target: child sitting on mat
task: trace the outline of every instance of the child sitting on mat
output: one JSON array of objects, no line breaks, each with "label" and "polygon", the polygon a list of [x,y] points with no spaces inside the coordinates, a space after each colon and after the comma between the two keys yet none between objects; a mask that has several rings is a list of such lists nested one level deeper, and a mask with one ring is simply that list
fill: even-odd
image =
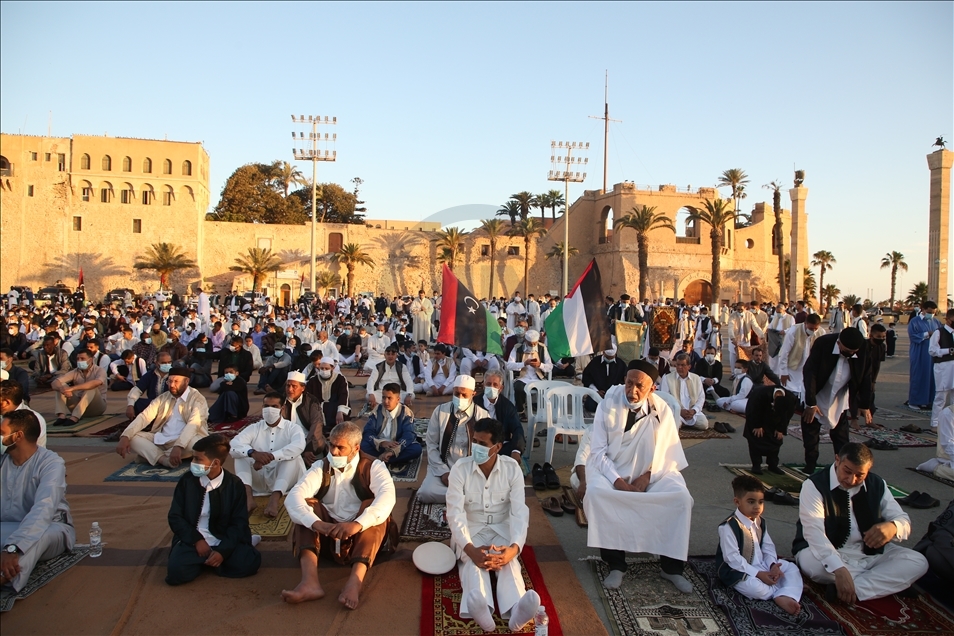
[{"label": "child sitting on mat", "polygon": [[722,523],[718,529],[720,541],[716,554],[717,573],[720,579],[726,586],[733,588],[745,597],[760,600],[773,599],[776,604],[791,615],[797,615],[800,611],[800,600],[803,584],[799,568],[793,563],[777,560],[776,549],[761,515],[764,504],[764,491],[762,483],[752,476],[743,475],[735,478],[732,482],[736,512]]}]

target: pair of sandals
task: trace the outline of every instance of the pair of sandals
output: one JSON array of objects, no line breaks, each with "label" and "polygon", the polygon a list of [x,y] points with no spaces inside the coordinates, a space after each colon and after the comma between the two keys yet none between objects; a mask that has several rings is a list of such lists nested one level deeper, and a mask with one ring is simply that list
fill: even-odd
[{"label": "pair of sandals", "polygon": [[927,509],[940,506],[940,502],[936,499],[926,492],[913,491],[906,497],[897,499],[898,503],[914,508],[921,509]]},{"label": "pair of sandals", "polygon": [[564,494],[559,497],[549,497],[542,500],[541,504],[544,510],[553,516],[559,517],[565,513],[575,516],[577,509],[576,505],[572,503],[567,495]]},{"label": "pair of sandals", "polygon": [[542,465],[538,464],[534,464],[531,474],[531,480],[534,489],[540,491],[548,489],[555,490],[561,487],[559,478],[551,464],[548,462]]},{"label": "pair of sandals", "polygon": [[890,451],[891,450],[898,450],[898,446],[886,441],[871,438],[864,442],[864,445],[874,450]]}]

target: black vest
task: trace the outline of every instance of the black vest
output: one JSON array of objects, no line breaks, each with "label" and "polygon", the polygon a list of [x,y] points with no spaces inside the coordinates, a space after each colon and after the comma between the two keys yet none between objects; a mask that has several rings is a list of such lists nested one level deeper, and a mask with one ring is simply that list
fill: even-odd
[{"label": "black vest", "polygon": [[[750,565],[754,557],[754,553],[747,555],[748,550],[761,549],[761,538],[758,546],[755,545],[750,536],[743,528],[738,518],[734,514],[721,523],[720,526],[728,524],[734,535],[743,557]],[[733,569],[725,562],[721,548],[721,540],[717,548],[716,557],[717,574],[719,578],[726,586],[731,587],[745,579],[746,574]],[[762,538],[767,535],[767,524],[765,518],[760,519]]]},{"label": "black vest", "polygon": [[[817,472],[809,478],[822,496],[825,510],[825,532],[828,539],[837,550],[843,547],[849,538],[850,530],[850,519],[849,514],[853,512],[860,532],[862,535],[872,526],[884,520],[880,515],[881,502],[885,492],[885,481],[870,471],[865,480],[863,488],[852,498],[849,506],[848,492],[839,487],[833,490],[830,481],[830,469],[824,469]],[[796,536],[793,543],[793,555],[809,546],[803,535],[803,529],[800,519],[796,525]],[[865,545],[863,549],[866,555],[883,554],[883,547],[874,550]]]},{"label": "black vest", "polygon": [[[386,361],[381,361],[376,367],[378,374],[375,384],[372,390],[376,391],[380,389],[385,371]],[[395,362],[394,368],[398,376],[398,382],[402,391],[407,391],[407,389],[402,371],[403,371],[404,366],[399,360]]]},{"label": "black vest", "polygon": [[[938,332],[939,336],[939,347],[942,351],[951,349],[954,345],[954,337],[945,327],[941,327]],[[933,363],[936,364],[952,361],[954,361],[954,354],[949,353],[939,357],[933,357]]]}]

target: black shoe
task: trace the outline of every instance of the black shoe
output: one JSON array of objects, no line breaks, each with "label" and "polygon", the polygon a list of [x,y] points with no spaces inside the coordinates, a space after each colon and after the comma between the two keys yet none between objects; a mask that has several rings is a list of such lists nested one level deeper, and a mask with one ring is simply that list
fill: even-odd
[{"label": "black shoe", "polygon": [[803,473],[809,476],[813,475],[816,470],[816,466],[814,465],[806,465],[802,470]]},{"label": "black shoe", "polygon": [[561,486],[559,478],[557,475],[555,470],[550,463],[544,463],[542,469],[547,488],[552,489],[559,489]]},{"label": "black shoe", "polygon": [[532,447],[536,448],[540,447],[541,443],[540,438],[536,437],[534,437]]},{"label": "black shoe", "polygon": [[920,491],[915,490],[910,493],[905,497],[895,500],[900,504],[906,505],[915,500],[921,495]]},{"label": "black shoe", "polygon": [[914,508],[923,509],[938,507],[940,504],[939,500],[935,499],[929,493],[923,492],[915,499],[909,501],[907,505]]},{"label": "black shoe", "polygon": [[547,489],[547,483],[542,466],[539,464],[534,464],[531,473],[531,481],[534,489],[542,491]]},{"label": "black shoe", "polygon": [[777,466],[769,466],[768,469],[769,472],[780,475],[785,475],[784,471]]},{"label": "black shoe", "polygon": [[713,404],[707,408],[709,411],[714,413],[718,412],[722,412],[723,410],[722,408],[715,404]]},{"label": "black shoe", "polygon": [[722,424],[728,433],[734,433],[736,432],[736,428],[731,425],[731,424],[727,422],[723,422]]},{"label": "black shoe", "polygon": [[715,422],[713,429],[717,432],[724,434],[727,434],[728,432],[723,422]]},{"label": "black shoe", "polygon": [[754,464],[751,470],[752,474],[758,475],[762,475],[763,473],[761,466],[754,466]]},{"label": "black shoe", "polygon": [[67,417],[65,418],[59,418],[51,425],[55,427],[70,426],[77,423],[71,419]]},{"label": "black shoe", "polygon": [[773,488],[770,492],[772,495],[772,502],[779,505],[798,506],[798,500],[794,498],[791,494],[778,488]]},{"label": "black shoe", "polygon": [[836,584],[827,584],[825,590],[824,596],[826,601],[833,602],[837,601],[838,597]]}]

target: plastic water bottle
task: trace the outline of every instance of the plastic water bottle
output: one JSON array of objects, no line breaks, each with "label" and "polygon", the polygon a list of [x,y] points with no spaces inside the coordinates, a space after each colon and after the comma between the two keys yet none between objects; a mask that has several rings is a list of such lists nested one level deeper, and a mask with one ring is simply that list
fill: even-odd
[{"label": "plastic water bottle", "polygon": [[93,522],[89,534],[90,539],[89,543],[91,548],[89,556],[94,557],[99,557],[102,553],[102,531],[98,523],[99,522]]},{"label": "plastic water bottle", "polygon": [[549,619],[544,606],[540,605],[534,617],[534,636],[548,636],[548,627]]}]

